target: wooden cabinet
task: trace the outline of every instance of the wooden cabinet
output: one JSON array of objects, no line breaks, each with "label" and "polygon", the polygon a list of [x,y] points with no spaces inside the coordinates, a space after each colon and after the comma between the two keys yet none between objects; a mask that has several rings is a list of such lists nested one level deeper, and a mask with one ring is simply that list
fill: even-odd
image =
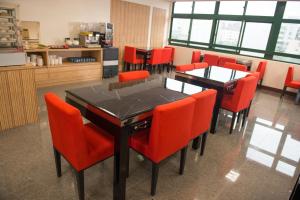
[{"label": "wooden cabinet", "polygon": [[18,67],[6,67],[0,68],[0,131],[19,126],[31,123],[38,122],[38,106],[36,90],[35,79],[35,72],[34,68],[30,68],[23,66]]}]

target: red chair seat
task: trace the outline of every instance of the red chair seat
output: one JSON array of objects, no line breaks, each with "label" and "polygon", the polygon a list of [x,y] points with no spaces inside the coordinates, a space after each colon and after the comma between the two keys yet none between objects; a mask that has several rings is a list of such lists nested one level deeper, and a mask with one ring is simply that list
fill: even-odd
[{"label": "red chair seat", "polygon": [[[224,94],[222,101],[221,107],[225,109],[233,112],[237,112],[238,111],[233,111],[231,108],[232,103],[233,99],[233,94]],[[234,91],[233,92],[234,94]]]},{"label": "red chair seat", "polygon": [[285,84],[287,85],[285,86],[290,87],[296,89],[300,89],[300,81],[292,81]]},{"label": "red chair seat", "polygon": [[195,67],[194,64],[186,64],[188,65],[184,65],[176,66],[176,71],[187,71],[194,70]]},{"label": "red chair seat", "polygon": [[103,130],[102,130],[98,128],[94,125],[90,123],[85,125],[84,126],[83,131],[87,144],[87,153],[81,167],[78,170],[84,169],[94,164],[111,156],[114,154],[114,138]]},{"label": "red chair seat", "polygon": [[136,61],[135,65],[136,64],[143,64],[144,63],[144,59],[142,58],[138,58],[137,56]]},{"label": "red chair seat", "polygon": [[150,157],[149,146],[149,129],[146,129],[134,134],[130,139],[129,146],[130,144],[130,147],[139,152],[140,152],[147,157]]},{"label": "red chair seat", "polygon": [[137,71],[125,72],[119,73],[119,82],[126,82],[130,81],[139,80],[147,79],[150,75],[148,71],[144,70],[141,70]]},{"label": "red chair seat", "polygon": [[194,63],[194,68],[197,69],[207,68],[208,67],[208,63],[204,62],[200,62],[202,63]]}]

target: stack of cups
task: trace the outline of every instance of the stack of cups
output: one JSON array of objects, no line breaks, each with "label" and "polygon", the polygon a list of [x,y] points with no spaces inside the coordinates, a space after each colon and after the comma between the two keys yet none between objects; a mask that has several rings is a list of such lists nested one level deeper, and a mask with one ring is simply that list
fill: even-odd
[{"label": "stack of cups", "polygon": [[57,65],[61,65],[62,63],[62,57],[61,57],[54,55],[49,55],[49,65],[52,66]]}]

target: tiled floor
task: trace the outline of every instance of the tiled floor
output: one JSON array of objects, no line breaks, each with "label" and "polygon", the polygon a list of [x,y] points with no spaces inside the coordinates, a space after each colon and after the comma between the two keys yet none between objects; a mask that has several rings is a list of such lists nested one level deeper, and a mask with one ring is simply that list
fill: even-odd
[{"label": "tiled floor", "polygon": [[[220,119],[218,133],[208,135],[206,151],[203,157],[199,157],[199,152],[189,149],[184,176],[178,176],[179,162],[179,155],[174,156],[162,165],[159,176],[157,194],[153,199],[150,195],[150,174],[151,166],[149,162],[139,160],[135,153],[131,151],[130,170],[130,176],[127,182],[127,199],[134,200],[152,199],[163,200],[279,200],[288,199],[299,172],[300,144],[300,106],[294,105],[293,99],[287,95],[282,102],[277,93],[262,90],[258,90],[246,127],[242,129],[237,126],[232,135],[228,134],[231,116],[223,114]],[[63,175],[60,179],[56,177],[54,159],[51,144],[51,140],[46,111],[42,95],[47,91],[53,91],[63,97],[65,88],[81,86],[85,84],[78,84],[43,89],[39,91],[40,113],[40,119],[39,123],[9,130],[0,133],[0,200],[7,200],[53,200],[66,200],[77,199],[75,178],[67,162],[62,161],[62,171]],[[85,176],[86,199],[112,199],[113,158],[112,158],[87,170]]]}]

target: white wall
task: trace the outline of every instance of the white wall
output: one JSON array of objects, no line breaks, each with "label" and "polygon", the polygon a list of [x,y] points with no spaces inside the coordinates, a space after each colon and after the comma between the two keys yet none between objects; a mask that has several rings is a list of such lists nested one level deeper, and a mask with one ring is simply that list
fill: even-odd
[{"label": "white wall", "polygon": [[20,20],[29,21],[40,21],[40,43],[47,44],[61,44],[64,40],[64,38],[69,37],[72,27],[72,23],[85,22],[110,22],[110,0],[0,0],[3,2],[7,2],[12,3],[19,4],[19,14]]},{"label": "white wall", "polygon": [[[274,88],[281,89],[283,88],[284,83],[287,71],[290,64],[288,63],[280,62],[276,61],[268,60],[268,62],[264,78],[263,85]],[[192,52],[194,50],[199,50],[197,49],[188,48],[184,47],[180,47],[174,46],[176,49],[174,59],[174,65],[178,65],[187,64],[191,62]],[[204,54],[205,52],[210,53],[232,57],[240,58],[249,59],[253,61],[252,67],[252,71],[255,71],[257,67],[259,62],[263,59],[244,56],[228,54],[216,52],[213,52],[201,50],[201,54]],[[300,66],[298,65],[293,64],[295,67],[295,73],[294,77],[296,80],[300,80]],[[295,90],[290,90],[293,91]]]}]

